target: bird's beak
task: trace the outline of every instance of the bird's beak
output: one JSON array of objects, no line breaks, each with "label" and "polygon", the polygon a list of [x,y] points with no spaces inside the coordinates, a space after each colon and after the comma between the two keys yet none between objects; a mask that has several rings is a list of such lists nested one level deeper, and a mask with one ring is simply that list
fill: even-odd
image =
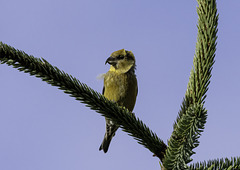
[{"label": "bird's beak", "polygon": [[105,64],[107,64],[107,63],[111,65],[116,65],[117,63],[116,58],[110,57],[106,60]]}]

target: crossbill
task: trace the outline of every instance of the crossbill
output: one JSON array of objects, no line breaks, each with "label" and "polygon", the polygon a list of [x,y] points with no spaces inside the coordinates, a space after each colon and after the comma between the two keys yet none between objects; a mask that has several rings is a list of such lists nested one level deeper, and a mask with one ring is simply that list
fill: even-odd
[{"label": "crossbill", "polygon": [[[103,94],[106,98],[115,102],[120,106],[127,108],[131,113],[134,108],[138,91],[137,81],[135,73],[136,66],[135,62],[135,58],[132,52],[124,49],[122,49],[112,53],[110,57],[106,60],[105,64],[110,64],[110,68],[108,72],[104,75],[104,81]],[[102,150],[106,153],[108,150],[112,138],[119,127],[120,126],[116,124],[111,120],[105,117],[106,121],[106,130],[102,144],[100,146],[99,150]]]}]

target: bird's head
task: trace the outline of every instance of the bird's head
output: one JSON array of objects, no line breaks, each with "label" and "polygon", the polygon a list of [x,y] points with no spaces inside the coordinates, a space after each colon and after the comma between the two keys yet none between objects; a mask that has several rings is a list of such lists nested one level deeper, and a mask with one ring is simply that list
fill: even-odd
[{"label": "bird's head", "polygon": [[125,73],[129,71],[131,68],[134,72],[135,66],[135,58],[132,52],[130,51],[124,50],[126,49],[123,49],[116,51],[112,53],[110,57],[106,60],[105,64],[107,63],[111,65],[110,70],[110,71],[114,71],[118,73]]}]

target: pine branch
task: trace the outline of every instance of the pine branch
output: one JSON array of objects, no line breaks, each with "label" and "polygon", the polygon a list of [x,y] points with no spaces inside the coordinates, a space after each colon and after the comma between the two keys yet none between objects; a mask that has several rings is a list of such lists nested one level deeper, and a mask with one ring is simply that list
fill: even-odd
[{"label": "pine branch", "polygon": [[191,170],[223,170],[227,169],[232,170],[239,170],[240,168],[240,157],[235,157],[230,159],[227,158],[223,159],[223,158],[219,160],[219,159],[206,161],[198,163],[191,164],[189,168]]},{"label": "pine branch", "polygon": [[217,32],[218,18],[216,4],[216,0],[198,0],[199,7],[197,8],[197,12],[199,17],[198,22],[198,35],[197,39],[195,56],[193,62],[194,66],[191,72],[189,81],[186,93],[184,98],[176,121],[174,125],[174,129],[169,141],[169,146],[166,151],[166,156],[165,156],[163,164],[166,169],[187,169],[187,164],[191,161],[190,157],[194,154],[193,149],[197,147],[199,143],[198,139],[203,131],[207,116],[207,112],[203,106],[205,102],[206,94],[210,82],[212,67],[214,63],[215,54],[216,48]]},{"label": "pine branch", "polygon": [[[191,105],[186,111],[186,112],[179,121],[178,124],[179,128],[176,128],[172,135],[175,139],[170,139],[168,143],[168,148],[166,151],[166,156],[170,156],[169,157],[165,157],[164,162],[164,164],[170,165],[172,169],[187,169],[187,163],[191,162],[190,156],[195,153],[191,150],[199,145],[198,139],[205,122],[205,119],[201,119],[204,115],[206,119],[206,111],[201,104],[194,104],[196,105]],[[175,160],[174,162],[171,160]],[[200,127],[202,128],[197,128]]]},{"label": "pine branch", "polygon": [[126,132],[131,136],[138,141],[138,143],[149,149],[153,153],[162,160],[164,156],[164,152],[167,146],[165,144],[162,140],[158,138],[156,134],[151,131],[146,125],[133,114],[124,108],[120,108],[117,104],[107,99],[99,93],[95,91],[75,78],[62,71],[48,63],[45,59],[34,58],[33,56],[30,56],[23,52],[15,49],[14,48],[0,42],[0,61],[9,65],[11,65],[19,70],[42,79],[44,81],[54,86],[58,87],[66,93],[85,104],[93,110],[95,110],[103,116],[107,117],[111,119],[119,125]]}]

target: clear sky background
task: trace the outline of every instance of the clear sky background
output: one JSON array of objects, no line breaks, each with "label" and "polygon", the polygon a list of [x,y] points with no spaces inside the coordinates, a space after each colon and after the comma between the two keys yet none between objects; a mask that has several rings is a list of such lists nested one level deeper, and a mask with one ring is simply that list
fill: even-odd
[{"label": "clear sky background", "polygon": [[[163,140],[167,142],[173,130],[172,126],[175,120],[185,93],[192,65],[197,35],[197,24],[196,1],[159,1],[123,0],[119,1],[107,0],[37,0],[1,0],[0,21],[0,41],[1,41],[36,57],[43,57],[52,64],[77,78],[97,91],[102,92],[103,81],[96,78],[99,74],[107,72],[109,65],[104,65],[107,58],[114,51],[124,48],[131,51],[135,54],[137,62],[137,73],[139,92],[134,112],[144,122]],[[98,169],[111,170],[136,169],[141,170],[152,169],[160,169],[158,159],[150,152],[125,133],[119,129],[111,144],[107,154],[98,151],[105,131],[105,122],[104,118],[56,88],[37,78],[21,72],[4,64],[0,66],[0,170],[91,170]],[[240,93],[240,66],[239,48],[240,30],[240,0],[227,1],[218,1],[219,23],[218,42],[216,56],[216,62],[213,67],[212,77],[205,105],[208,111],[208,117],[205,130],[200,139],[200,145],[194,151],[193,162],[225,157],[240,156],[240,123],[239,99]]]}]

